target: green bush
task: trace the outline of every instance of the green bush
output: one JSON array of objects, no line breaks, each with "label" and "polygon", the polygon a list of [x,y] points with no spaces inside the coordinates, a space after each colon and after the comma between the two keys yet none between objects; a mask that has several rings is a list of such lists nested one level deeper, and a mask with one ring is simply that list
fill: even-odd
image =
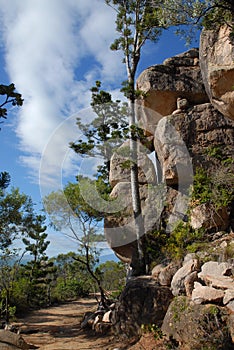
[{"label": "green bush", "polygon": [[77,299],[75,298],[80,297],[87,296],[89,293],[89,288],[82,281],[75,278],[71,279],[67,279],[65,282],[63,278],[59,277],[57,280],[56,286],[52,289],[51,298],[53,302],[53,300],[60,301],[64,301],[72,299]]},{"label": "green bush", "polygon": [[168,238],[163,249],[163,250],[168,257],[174,259],[181,259],[188,251],[192,252],[196,252],[200,245],[202,241],[204,245],[204,239],[205,231],[202,229],[196,230],[191,227],[189,223],[185,223],[181,221],[175,227]]},{"label": "green bush", "polygon": [[223,168],[221,167],[211,174],[208,175],[207,171],[202,168],[197,168],[194,177],[194,183],[192,188],[191,197],[191,206],[199,205],[205,203],[209,203],[216,209],[229,206],[234,199],[234,177],[233,173],[229,167]]}]

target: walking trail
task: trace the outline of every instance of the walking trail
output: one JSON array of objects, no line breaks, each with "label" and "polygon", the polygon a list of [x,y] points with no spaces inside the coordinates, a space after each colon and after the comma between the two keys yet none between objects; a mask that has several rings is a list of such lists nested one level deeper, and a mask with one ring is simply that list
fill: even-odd
[{"label": "walking trail", "polygon": [[113,335],[103,336],[93,334],[95,333],[81,330],[80,326],[84,313],[88,311],[95,311],[97,306],[96,300],[94,299],[84,298],[61,305],[34,311],[17,321],[17,326],[20,326],[21,332],[24,339],[27,343],[38,346],[40,350],[90,350],[97,349],[112,350],[121,346]]},{"label": "walking trail", "polygon": [[20,327],[23,338],[28,343],[38,347],[41,350],[119,350],[165,350],[164,346],[160,346],[160,342],[155,342],[152,335],[144,336],[136,345],[131,345],[130,342],[124,344],[111,334],[105,335],[96,334],[92,331],[82,330],[80,326],[85,312],[92,311],[96,311],[97,307],[97,301],[93,298],[81,298],[81,299],[61,305],[33,311],[21,318],[17,320],[16,325]]}]

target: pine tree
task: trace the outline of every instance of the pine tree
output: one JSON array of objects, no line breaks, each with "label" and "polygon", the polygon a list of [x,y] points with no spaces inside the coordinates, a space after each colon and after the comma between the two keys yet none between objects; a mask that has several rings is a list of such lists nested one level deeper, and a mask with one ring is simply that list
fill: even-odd
[{"label": "pine tree", "polygon": [[127,79],[123,84],[122,90],[127,98],[129,105],[130,150],[131,170],[131,184],[132,202],[134,218],[136,239],[136,247],[134,251],[131,264],[133,269],[133,275],[140,275],[146,273],[145,253],[143,247],[141,238],[144,234],[144,225],[141,208],[141,203],[139,190],[138,173],[138,166],[137,157],[139,144],[137,123],[136,118],[136,101],[140,92],[136,90],[135,83],[138,65],[140,61],[142,48],[147,41],[156,41],[160,35],[163,24],[161,17],[161,12],[160,7],[152,6],[152,1],[142,0],[106,0],[106,4],[115,10],[116,14],[116,30],[119,36],[111,46],[111,50],[120,50],[123,54],[123,61],[126,67]]},{"label": "pine tree", "polygon": [[45,220],[45,217],[41,215],[38,215],[34,217],[27,233],[28,238],[24,238],[22,239],[25,246],[25,250],[32,256],[32,260],[25,265],[26,274],[29,278],[30,286],[28,292],[28,304],[32,306],[42,306],[50,304],[50,284],[52,280],[52,276],[55,271],[55,268],[53,262],[51,262],[46,254],[46,251],[50,242],[45,238],[49,235],[45,232],[47,228],[44,224]]}]

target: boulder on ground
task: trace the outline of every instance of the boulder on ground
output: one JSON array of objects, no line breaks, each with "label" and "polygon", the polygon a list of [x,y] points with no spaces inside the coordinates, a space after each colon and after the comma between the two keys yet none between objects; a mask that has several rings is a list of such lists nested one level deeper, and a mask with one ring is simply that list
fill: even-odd
[{"label": "boulder on ground", "polygon": [[211,349],[222,349],[229,350],[233,349],[233,343],[231,337],[231,329],[229,315],[226,308],[210,304],[202,305],[198,305],[191,303],[189,298],[182,296],[174,298],[169,307],[164,319],[162,327],[162,331],[168,338],[173,339],[179,343],[180,349],[192,350]]},{"label": "boulder on ground", "polygon": [[193,289],[192,294],[192,301],[197,304],[214,303],[222,303],[222,302],[224,295],[224,291],[210,287],[207,286],[197,285],[195,289]]},{"label": "boulder on ground", "polygon": [[178,296],[180,294],[185,294],[186,291],[185,286],[185,279],[192,273],[199,270],[199,263],[197,259],[192,259],[185,263],[175,274],[172,279],[171,285],[171,289],[174,296]]},{"label": "boulder on ground", "polygon": [[112,318],[114,325],[118,332],[126,334],[130,336],[135,336],[139,334],[143,324],[153,324],[161,325],[168,307],[173,297],[169,287],[165,286],[161,286],[150,276],[143,277],[138,277],[130,279],[125,288],[120,296],[119,300],[113,313],[113,318]]}]

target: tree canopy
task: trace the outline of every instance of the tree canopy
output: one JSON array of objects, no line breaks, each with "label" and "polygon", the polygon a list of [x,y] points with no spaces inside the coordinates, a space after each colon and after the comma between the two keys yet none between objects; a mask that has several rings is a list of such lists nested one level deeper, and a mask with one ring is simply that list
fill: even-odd
[{"label": "tree canopy", "polygon": [[2,98],[1,102],[0,103],[0,118],[2,118],[6,119],[7,117],[7,110],[6,105],[10,104],[13,106],[21,106],[23,105],[23,101],[22,96],[21,94],[15,91],[15,86],[13,83],[9,85],[5,85],[1,84],[0,87],[0,95]]},{"label": "tree canopy", "polygon": [[0,194],[0,250],[5,249],[11,245],[14,239],[16,239],[19,234],[25,234],[29,228],[33,217],[33,205],[32,201],[30,197],[20,192],[18,188],[12,188],[9,192],[1,191]]}]

